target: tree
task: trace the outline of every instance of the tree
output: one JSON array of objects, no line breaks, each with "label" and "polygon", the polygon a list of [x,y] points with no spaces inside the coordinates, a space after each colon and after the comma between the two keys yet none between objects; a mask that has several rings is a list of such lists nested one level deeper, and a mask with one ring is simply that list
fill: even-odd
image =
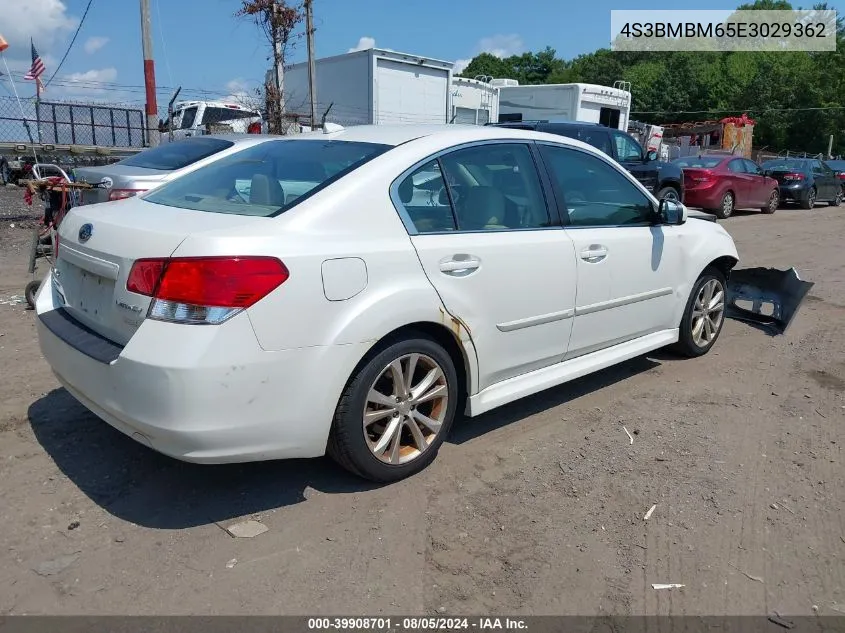
[{"label": "tree", "polygon": [[271,48],[275,78],[274,85],[266,85],[266,101],[268,122],[271,133],[284,134],[288,129],[288,121],[285,116],[283,73],[286,59],[296,40],[304,34],[296,31],[304,18],[302,4],[290,4],[285,0],[241,0],[241,7],[234,16],[252,20],[263,32]]}]

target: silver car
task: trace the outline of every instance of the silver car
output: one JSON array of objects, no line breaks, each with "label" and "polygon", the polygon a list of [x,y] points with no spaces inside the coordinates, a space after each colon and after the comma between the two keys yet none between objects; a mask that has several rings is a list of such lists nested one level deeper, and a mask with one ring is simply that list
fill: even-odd
[{"label": "silver car", "polygon": [[230,154],[262,141],[264,137],[257,135],[207,135],[167,143],[151,148],[107,166],[78,168],[74,170],[75,180],[99,186],[83,194],[81,204],[86,205],[129,198],[148,191],[170,180]]}]

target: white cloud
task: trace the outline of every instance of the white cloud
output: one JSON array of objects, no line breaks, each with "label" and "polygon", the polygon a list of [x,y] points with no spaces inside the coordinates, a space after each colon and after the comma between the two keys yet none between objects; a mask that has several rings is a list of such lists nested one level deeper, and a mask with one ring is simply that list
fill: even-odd
[{"label": "white cloud", "polygon": [[84,45],[84,49],[88,54],[92,54],[104,47],[110,40],[108,37],[98,36],[93,36],[88,38]]},{"label": "white cloud", "polygon": [[260,97],[256,94],[254,90],[250,90],[248,82],[240,78],[236,78],[226,83],[225,88],[229,93],[223,100],[230,101],[240,105],[252,108],[260,109],[262,105]]},{"label": "white cloud", "polygon": [[61,0],[0,0],[0,15],[2,15],[2,34],[10,45],[7,54],[25,58],[29,56],[30,36],[41,55],[51,48],[55,41],[77,26],[79,20],[68,15],[65,3]]},{"label": "white cloud", "polygon": [[454,62],[453,71],[454,74],[458,74],[462,73],[471,62],[471,59],[459,59]]},{"label": "white cloud", "polygon": [[522,52],[524,44],[522,39],[518,34],[499,35],[483,38],[479,42],[477,47],[478,53],[486,52],[500,58],[508,57]]},{"label": "white cloud", "polygon": [[[524,49],[524,44],[522,38],[516,34],[509,34],[505,35],[500,34],[483,38],[476,44],[474,55],[484,53],[488,53],[500,58],[504,58],[521,53]],[[473,59],[459,59],[454,62],[453,72],[456,74],[462,73]]]},{"label": "white cloud", "polygon": [[375,47],[376,43],[375,39],[368,36],[364,36],[359,39],[358,44],[354,47],[348,50],[349,53],[370,49]]},{"label": "white cloud", "polygon": [[102,69],[94,69],[84,72],[72,73],[62,78],[64,83],[72,83],[97,84],[105,82],[114,82],[117,77],[117,70],[113,67]]}]

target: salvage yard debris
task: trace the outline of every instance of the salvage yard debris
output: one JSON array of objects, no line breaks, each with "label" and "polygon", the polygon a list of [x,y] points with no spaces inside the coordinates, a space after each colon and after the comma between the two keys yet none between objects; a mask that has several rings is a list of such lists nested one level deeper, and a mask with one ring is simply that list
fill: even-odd
[{"label": "salvage yard debris", "polygon": [[656,583],[652,583],[652,588],[655,590],[662,590],[669,589],[682,588],[686,586],[684,584],[672,583],[666,584]]},{"label": "salvage yard debris", "polygon": [[249,520],[231,525],[224,529],[232,536],[238,538],[252,538],[268,531],[269,529],[266,525],[254,520]]},{"label": "salvage yard debris", "polygon": [[651,507],[644,516],[643,519],[645,521],[649,519],[652,515],[656,508],[656,504],[655,504],[651,506]]}]

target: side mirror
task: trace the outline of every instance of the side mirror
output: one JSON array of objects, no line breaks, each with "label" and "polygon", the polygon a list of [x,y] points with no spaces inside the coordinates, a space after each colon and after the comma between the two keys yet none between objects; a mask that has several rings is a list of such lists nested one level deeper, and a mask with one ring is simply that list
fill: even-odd
[{"label": "side mirror", "polygon": [[647,161],[651,162],[657,160],[657,152],[653,150],[647,153],[646,157]]},{"label": "side mirror", "polygon": [[658,208],[658,216],[660,223],[668,225],[681,225],[685,223],[687,219],[687,209],[683,204],[675,200],[665,198],[660,200]]}]

